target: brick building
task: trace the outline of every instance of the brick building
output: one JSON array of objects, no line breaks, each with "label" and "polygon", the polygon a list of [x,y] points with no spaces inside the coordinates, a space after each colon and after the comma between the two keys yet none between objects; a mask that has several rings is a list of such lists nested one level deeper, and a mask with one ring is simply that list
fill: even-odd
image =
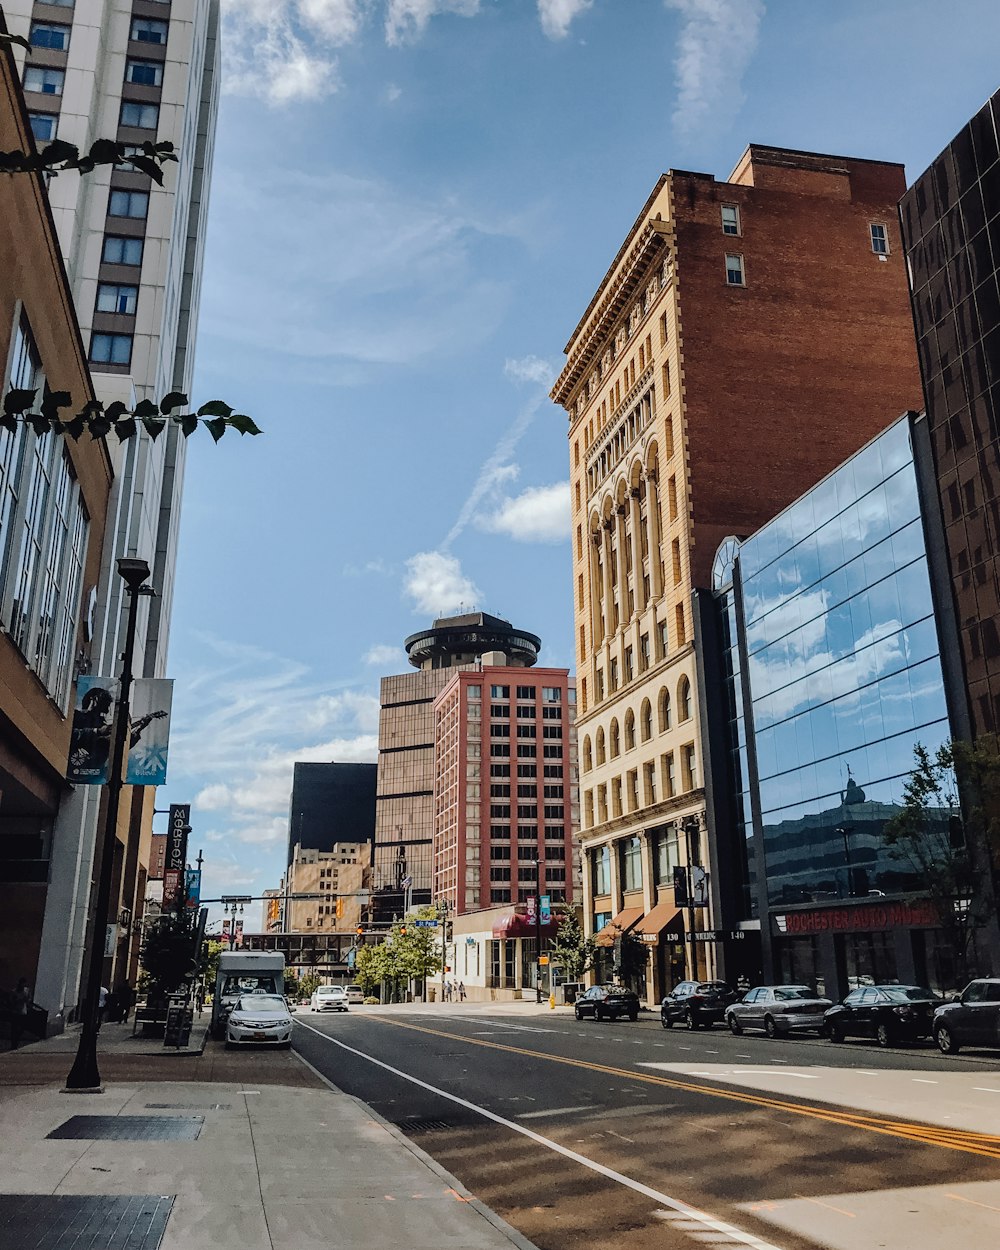
[{"label": "brick building", "polygon": [[640,931],[651,952],[645,987],[651,1001],[680,970],[708,972],[716,965],[713,941],[685,941],[672,887],[675,866],[708,868],[707,903],[695,909],[694,927],[713,932],[712,874],[700,764],[703,754],[702,710],[697,705],[695,590],[710,587],[713,558],[726,536],[751,534],[905,410],[919,406],[920,385],[895,208],[906,187],[901,165],[752,145],[724,183],[709,175],[674,170],[659,179],[566,347],[567,361],[551,395],[569,414],[574,592],[584,854],[584,913],[587,930]]}]

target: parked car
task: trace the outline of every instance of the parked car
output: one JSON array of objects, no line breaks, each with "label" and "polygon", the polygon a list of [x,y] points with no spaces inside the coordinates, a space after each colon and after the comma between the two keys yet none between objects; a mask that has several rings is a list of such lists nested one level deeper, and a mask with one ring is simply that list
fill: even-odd
[{"label": "parked car", "polygon": [[670,1028],[675,1022],[684,1021],[689,1029],[709,1027],[725,1018],[726,1009],[741,998],[741,994],[723,981],[682,981],[662,1000],[660,1009],[662,1028]]},{"label": "parked car", "polygon": [[286,1048],[291,1047],[292,1019],[284,998],[278,995],[254,994],[241,997],[229,1013],[226,1023],[226,1048],[242,1044],[268,1044]]},{"label": "parked car", "polygon": [[725,1019],[733,1035],[740,1035],[745,1029],[760,1028],[771,1038],[787,1035],[792,1032],[807,1031],[823,1032],[824,1028],[824,1013],[834,1005],[830,999],[819,997],[808,985],[776,985],[754,987],[739,1001],[726,1008]]},{"label": "parked car", "polygon": [[347,1012],[349,1001],[347,991],[343,985],[322,985],[315,990],[310,1001],[310,1011],[316,1011],[337,1010]]},{"label": "parked car", "polygon": [[833,1041],[840,1042],[849,1036],[874,1037],[882,1048],[931,1036],[934,1010],[943,1000],[927,987],[892,984],[859,988],[851,991],[841,1003],[830,1008],[824,1015],[825,1033]]},{"label": "parked car", "polygon": [[363,1004],[365,996],[361,986],[356,984],[351,984],[346,987],[347,1000],[349,1004]]},{"label": "parked car", "polygon": [[1000,978],[976,979],[966,987],[958,998],[936,1008],[932,1023],[933,1036],[941,1051],[946,1054],[956,1054],[963,1045],[1000,1048]]},{"label": "parked car", "polygon": [[615,1020],[622,1016],[626,1016],[632,1021],[637,1020],[640,1006],[638,994],[623,986],[611,985],[601,985],[590,988],[575,1000],[575,1016],[578,1022],[589,1016],[599,1022],[606,1019]]}]

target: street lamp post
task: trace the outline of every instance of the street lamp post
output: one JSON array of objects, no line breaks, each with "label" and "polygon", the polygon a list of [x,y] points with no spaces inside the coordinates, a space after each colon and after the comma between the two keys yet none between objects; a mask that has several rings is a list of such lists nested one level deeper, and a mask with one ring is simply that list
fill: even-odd
[{"label": "street lamp post", "polygon": [[100,1028],[100,996],[106,936],[114,866],[114,850],[129,735],[129,704],[139,596],[143,593],[152,594],[152,589],[144,586],[150,575],[149,565],[142,559],[122,558],[117,561],[118,572],[126,584],[129,600],[119,693],[107,788],[107,803],[101,850],[100,872],[94,910],[94,919],[83,1003],[83,1024],[76,1057],[66,1082],[66,1090],[97,1091],[102,1087],[97,1056],[97,1039]]},{"label": "street lamp post", "polygon": [[541,903],[541,869],[543,861],[539,859],[535,859],[536,879],[535,902],[535,930],[536,952],[536,1003],[541,1003],[541,913],[540,909]]},{"label": "street lamp post", "polygon": [[699,829],[697,817],[689,816],[682,821],[682,827],[686,836],[686,854],[688,869],[688,943],[690,951],[690,970],[689,975],[691,980],[697,980],[697,948],[694,940],[695,930],[694,889],[694,875],[695,857],[693,843],[693,835],[697,834]]}]

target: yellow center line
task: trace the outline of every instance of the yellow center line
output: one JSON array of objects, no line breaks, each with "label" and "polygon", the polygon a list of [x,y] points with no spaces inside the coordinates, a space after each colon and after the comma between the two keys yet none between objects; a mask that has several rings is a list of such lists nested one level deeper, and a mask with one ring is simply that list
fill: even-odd
[{"label": "yellow center line", "polygon": [[815,1204],[850,1218],[856,1218],[855,1214],[819,1199],[805,1195],[799,1194],[795,1196],[800,1200]]},{"label": "yellow center line", "polygon": [[843,1126],[1000,1160],[1000,1137],[912,1122],[901,1121],[828,1108],[815,1107],[744,1091],[701,1085],[668,1077],[637,1072],[607,1065],[485,1040],[382,1017],[371,1017],[380,1023],[454,1041],[587,1070],[639,1082],[790,1113]]}]

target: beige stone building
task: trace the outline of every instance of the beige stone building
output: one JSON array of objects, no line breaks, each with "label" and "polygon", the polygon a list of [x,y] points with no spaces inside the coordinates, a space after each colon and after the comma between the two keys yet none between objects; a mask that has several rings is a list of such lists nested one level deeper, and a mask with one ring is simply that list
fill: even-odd
[{"label": "beige stone building", "polygon": [[[754,945],[715,930],[719,902],[713,854],[745,855],[740,829],[715,829],[705,806],[698,594],[711,591],[713,560],[727,536],[751,533],[906,409],[920,405],[920,391],[895,209],[906,183],[899,165],[751,146],[726,182],[703,173],[662,174],[570,339],[552,398],[568,412],[581,787],[585,928],[612,946],[616,934],[632,931],[650,948],[642,989],[652,1001],[684,975],[738,975],[740,952]],[[705,892],[704,906],[678,906],[674,871],[692,862],[703,872],[688,873]],[[739,769],[740,761],[718,760],[717,766]]]},{"label": "beige stone building", "polygon": [[[338,843],[329,851],[319,851],[296,844],[284,884],[284,931],[291,933],[353,933],[362,923],[363,911],[367,911],[367,896],[371,872],[369,864],[370,847],[366,844]],[[295,897],[304,894],[317,895],[317,898],[303,899]]]}]

